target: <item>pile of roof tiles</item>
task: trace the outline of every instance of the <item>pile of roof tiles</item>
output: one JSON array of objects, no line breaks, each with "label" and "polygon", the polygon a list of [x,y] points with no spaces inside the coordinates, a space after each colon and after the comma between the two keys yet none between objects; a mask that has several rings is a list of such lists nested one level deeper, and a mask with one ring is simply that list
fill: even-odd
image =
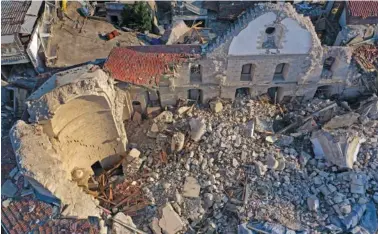
[{"label": "pile of roof tiles", "polygon": [[354,57],[358,64],[366,71],[372,71],[377,70],[378,66],[378,46],[372,45],[363,45],[359,47],[354,51]]}]

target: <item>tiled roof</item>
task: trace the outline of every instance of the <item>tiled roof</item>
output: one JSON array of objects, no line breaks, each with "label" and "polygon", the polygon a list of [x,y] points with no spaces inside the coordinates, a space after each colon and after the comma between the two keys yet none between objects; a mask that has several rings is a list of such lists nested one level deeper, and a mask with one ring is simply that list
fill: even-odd
[{"label": "tiled roof", "polygon": [[6,195],[2,195],[1,215],[1,222],[2,226],[9,234],[30,233],[50,233],[54,234],[69,233],[81,233],[96,234],[100,233],[99,221],[97,218],[79,219],[72,219],[64,218],[52,219],[58,210],[54,211],[54,206],[45,202],[37,200],[33,195],[28,195],[24,196],[20,193],[24,186],[24,177],[20,175],[17,179],[9,177],[9,173],[16,165],[15,155],[14,155],[9,138],[2,138],[1,146],[2,150],[1,155],[1,159],[2,185],[6,179],[12,180],[18,188],[18,191],[15,198],[11,201],[9,205],[5,206],[3,201],[7,199]]},{"label": "tiled roof", "polygon": [[139,85],[147,85],[151,86],[158,85],[161,76],[167,73],[169,73],[171,65],[177,65],[187,61],[190,58],[199,58],[201,53],[201,47],[197,45],[171,45],[165,46],[142,46],[120,47],[114,48],[111,52],[104,66],[104,69],[109,72],[111,76],[115,79]]},{"label": "tiled roof", "polygon": [[357,17],[367,18],[368,17],[378,17],[378,2],[377,0],[373,1],[358,1],[354,0],[352,1],[348,1],[347,4],[348,12],[350,16]]},{"label": "tiled roof", "polygon": [[27,12],[30,6],[31,2],[32,1],[13,1],[7,0],[1,2],[1,35],[7,35],[19,32],[22,24],[24,23],[24,19]]}]

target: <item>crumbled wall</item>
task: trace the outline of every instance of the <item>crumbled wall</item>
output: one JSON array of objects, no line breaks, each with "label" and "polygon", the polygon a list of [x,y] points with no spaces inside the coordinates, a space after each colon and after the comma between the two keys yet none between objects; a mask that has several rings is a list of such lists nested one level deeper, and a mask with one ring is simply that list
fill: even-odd
[{"label": "crumbled wall", "polygon": [[54,148],[47,134],[43,133],[42,126],[29,124],[19,120],[13,127],[10,134],[14,150],[22,173],[28,178],[32,178],[36,180],[47,189],[60,199],[63,204],[69,205],[67,210],[62,214],[68,216],[76,216],[80,218],[86,218],[89,216],[100,216],[100,211],[96,206],[96,202],[93,197],[83,192],[81,188],[77,186],[77,184],[71,180],[70,172],[63,169],[62,164],[61,155],[58,154]]},{"label": "crumbled wall", "polygon": [[[80,197],[85,195],[70,179],[71,172],[76,168],[81,168],[93,174],[91,168],[92,164],[105,158],[125,151],[127,140],[123,120],[129,117],[132,108],[129,98],[128,93],[115,88],[112,80],[100,69],[90,66],[84,66],[56,74],[30,96],[27,102],[31,125],[21,122],[14,126],[11,133],[14,149],[17,155],[19,165],[24,174],[36,180],[47,188],[65,204],[70,204],[70,213],[82,217],[94,214],[93,204],[88,199],[88,204]],[[56,171],[59,179],[52,175]],[[67,195],[64,191],[70,191],[71,195]],[[34,144],[41,147],[33,148]],[[37,130],[38,134],[31,134]],[[67,189],[71,186],[76,188]]]}]

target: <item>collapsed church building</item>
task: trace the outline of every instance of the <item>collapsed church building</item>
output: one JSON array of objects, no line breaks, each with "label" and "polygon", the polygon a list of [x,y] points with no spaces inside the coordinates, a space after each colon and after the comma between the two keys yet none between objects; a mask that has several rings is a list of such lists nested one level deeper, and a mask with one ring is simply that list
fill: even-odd
[{"label": "collapsed church building", "polygon": [[85,65],[55,74],[27,98],[28,121],[17,121],[12,130],[10,136],[20,170],[35,188],[46,197],[54,197],[65,206],[64,215],[85,218],[89,216],[101,216],[101,211],[98,206],[100,202],[77,185],[88,188],[88,179],[96,170],[99,162],[104,169],[121,160],[121,155],[128,151],[128,142],[124,122],[132,117],[135,110],[145,114],[148,107],[165,107],[176,104],[180,99],[188,99],[200,104],[208,104],[211,100],[219,98],[233,101],[237,97],[245,95],[253,97],[268,94],[274,103],[296,100],[300,102],[312,99],[320,91],[330,96],[336,94],[347,96],[357,95],[361,86],[354,86],[352,80],[358,77],[358,73],[350,68],[353,50],[348,47],[322,45],[309,18],[297,13],[291,4],[258,4],[244,12],[223,35],[205,45],[187,45],[181,44],[169,45],[114,47],[102,68],[92,65]]}]

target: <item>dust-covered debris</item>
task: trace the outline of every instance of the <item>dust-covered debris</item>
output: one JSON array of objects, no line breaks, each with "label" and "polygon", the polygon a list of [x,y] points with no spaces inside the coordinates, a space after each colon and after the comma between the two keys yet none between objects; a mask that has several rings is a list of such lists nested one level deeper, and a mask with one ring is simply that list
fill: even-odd
[{"label": "dust-covered debris", "polygon": [[[176,218],[180,217],[177,227],[195,233],[212,232],[225,233],[236,232],[238,225],[254,219],[266,225],[279,225],[285,230],[299,233],[305,231],[321,233],[340,228],[332,222],[332,217],[352,214],[355,204],[365,204],[374,199],[374,194],[378,192],[376,169],[378,165],[377,154],[377,120],[368,118],[368,126],[354,120],[351,125],[321,130],[322,126],[337,116],[352,115],[354,110],[339,106],[328,100],[313,99],[310,103],[281,106],[251,100],[241,99],[232,104],[223,102],[223,111],[215,113],[210,109],[189,108],[180,108],[166,123],[165,118],[143,126],[146,133],[150,131],[152,125],[164,122],[165,126],[153,141],[140,142],[137,146],[141,153],[143,161],[138,171],[145,196],[149,197],[155,207],[169,209],[169,215],[173,211]],[[317,155],[314,151],[313,133],[318,131],[329,134],[336,138],[347,139],[339,156],[347,157],[342,165],[324,156]],[[139,228],[156,233],[163,232],[162,213],[154,209],[144,208],[143,217],[136,215],[135,222]],[[280,131],[296,121],[298,127]],[[353,144],[353,139],[359,139],[358,144]],[[275,141],[265,141],[269,137]],[[297,122],[299,118],[306,121]],[[331,138],[327,144],[334,142]]]}]

